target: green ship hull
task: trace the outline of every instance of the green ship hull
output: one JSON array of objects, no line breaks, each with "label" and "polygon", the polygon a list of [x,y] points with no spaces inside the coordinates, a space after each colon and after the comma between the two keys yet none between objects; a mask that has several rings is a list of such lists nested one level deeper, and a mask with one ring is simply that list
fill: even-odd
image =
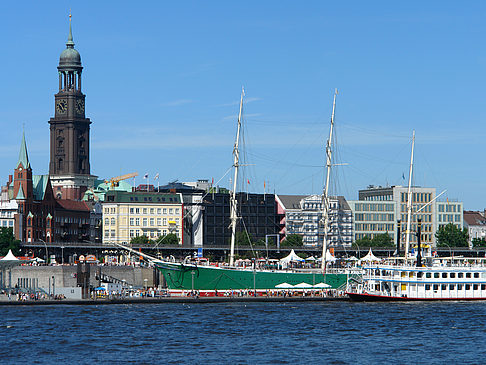
[{"label": "green ship hull", "polygon": [[262,270],[235,269],[206,266],[187,265],[177,263],[159,262],[155,265],[164,277],[169,290],[187,290],[210,291],[241,290],[275,290],[277,285],[285,283],[293,285],[304,283],[312,285],[323,283],[329,284],[334,289],[343,288],[347,281],[348,275],[343,273],[341,274],[324,274],[317,272],[260,271]]}]

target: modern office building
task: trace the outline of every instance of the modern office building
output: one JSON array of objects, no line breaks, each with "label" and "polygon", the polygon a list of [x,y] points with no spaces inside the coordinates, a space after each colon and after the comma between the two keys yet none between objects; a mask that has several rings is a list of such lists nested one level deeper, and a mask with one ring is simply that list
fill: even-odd
[{"label": "modern office building", "polygon": [[388,234],[395,242],[396,232],[396,202],[392,201],[348,201],[349,204],[353,213],[353,241],[368,237],[372,239],[376,236],[382,234]]},{"label": "modern office building", "polygon": [[[372,238],[375,234],[388,233],[396,241],[399,219],[401,227],[401,236],[402,248],[406,241],[408,188],[403,186],[382,187],[378,186],[369,186],[368,188],[359,191],[359,201],[352,201],[350,204],[353,209],[354,223],[354,240],[368,236]],[[411,188],[412,198],[412,212],[410,226],[410,243],[417,242],[416,234],[418,218],[422,220],[422,242],[435,245],[436,241],[435,234],[439,227],[451,223],[462,229],[463,225],[463,219],[462,215],[463,203],[456,201],[435,201],[436,189],[415,186]]]}]

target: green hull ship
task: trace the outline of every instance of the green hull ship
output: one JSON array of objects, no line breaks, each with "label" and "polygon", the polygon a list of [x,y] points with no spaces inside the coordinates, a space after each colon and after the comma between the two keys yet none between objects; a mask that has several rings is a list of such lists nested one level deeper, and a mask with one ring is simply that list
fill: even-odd
[{"label": "green hull ship", "polygon": [[209,266],[201,266],[186,264],[163,262],[160,261],[155,264],[164,277],[168,288],[171,292],[196,290],[203,292],[209,292],[235,290],[255,290],[260,292],[270,290],[279,290],[278,285],[286,283],[294,286],[298,284],[305,283],[311,286],[324,283],[330,285],[329,289],[339,289],[345,287],[349,275],[344,273],[334,274],[324,274],[320,271],[308,272],[270,271],[245,269],[225,268]]}]

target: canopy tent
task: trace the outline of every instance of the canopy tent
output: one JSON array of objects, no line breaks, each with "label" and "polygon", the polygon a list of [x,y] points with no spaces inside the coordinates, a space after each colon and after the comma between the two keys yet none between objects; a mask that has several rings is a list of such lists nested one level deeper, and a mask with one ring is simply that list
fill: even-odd
[{"label": "canopy tent", "polygon": [[348,261],[358,261],[359,259],[354,256],[352,256],[346,259]]},{"label": "canopy tent", "polygon": [[13,254],[11,250],[9,250],[6,256],[1,259],[0,261],[19,261],[19,259],[13,255]]},{"label": "canopy tent", "polygon": [[370,247],[368,254],[364,257],[359,260],[364,261],[371,262],[376,261],[380,261],[380,259],[375,256],[372,252],[372,250]]},{"label": "canopy tent", "polygon": [[313,256],[311,256],[307,258],[306,257],[305,261],[316,261],[316,258]]},{"label": "canopy tent", "polygon": [[288,267],[289,263],[292,262],[301,262],[305,260],[296,254],[295,253],[293,249],[292,249],[289,255],[283,258],[279,261],[280,265],[284,268]]},{"label": "canopy tent", "polygon": [[[330,253],[329,248],[326,252],[325,259],[326,257],[326,262],[332,262],[336,261],[336,258]],[[322,257],[321,257],[316,260],[318,261],[322,261]]]},{"label": "canopy tent", "polygon": [[321,282],[322,283],[320,283],[313,285],[313,288],[320,289],[332,288],[331,287],[331,285]]},{"label": "canopy tent", "polygon": [[313,287],[312,285],[304,282],[297,284],[294,286],[294,288],[299,289],[309,289]]},{"label": "canopy tent", "polygon": [[285,282],[280,284],[279,284],[275,286],[275,288],[282,289],[289,289],[294,288],[294,286]]},{"label": "canopy tent", "polygon": [[23,263],[29,262],[29,260],[19,260],[18,258],[14,256],[11,250],[9,250],[9,251],[6,256],[5,256],[1,259],[0,260],[0,269],[5,269],[20,265]]}]

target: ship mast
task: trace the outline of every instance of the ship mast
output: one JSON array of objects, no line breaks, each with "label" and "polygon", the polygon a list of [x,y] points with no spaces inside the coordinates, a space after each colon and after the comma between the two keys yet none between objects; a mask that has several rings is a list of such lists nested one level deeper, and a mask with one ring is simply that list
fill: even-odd
[{"label": "ship mast", "polygon": [[240,103],[239,113],[238,118],[236,139],[233,151],[234,159],[234,165],[233,163],[234,170],[233,189],[231,193],[231,213],[230,211],[231,228],[232,232],[231,235],[230,258],[229,265],[232,266],[234,265],[234,259],[235,239],[236,233],[237,211],[236,190],[237,186],[237,182],[239,163],[239,143],[241,124],[242,109],[243,103],[244,92],[244,88],[242,88]]},{"label": "ship mast", "polygon": [[328,195],[329,191],[329,187],[331,168],[331,159],[332,151],[331,147],[333,130],[335,110],[336,98],[338,92],[336,88],[335,90],[331,119],[330,131],[326,146],[326,168],[327,166],[326,182],[322,198],[323,217],[321,218],[323,221],[323,238],[322,255],[322,259],[321,266],[323,273],[325,273],[327,264],[326,260],[327,246],[327,237],[329,214],[329,199]]},{"label": "ship mast", "polygon": [[405,260],[408,259],[410,239],[411,224],[412,204],[412,193],[411,189],[413,170],[414,145],[415,137],[415,131],[413,131],[412,138],[412,143],[411,156],[409,174],[408,186],[407,201],[407,224],[406,239],[405,256]]}]

